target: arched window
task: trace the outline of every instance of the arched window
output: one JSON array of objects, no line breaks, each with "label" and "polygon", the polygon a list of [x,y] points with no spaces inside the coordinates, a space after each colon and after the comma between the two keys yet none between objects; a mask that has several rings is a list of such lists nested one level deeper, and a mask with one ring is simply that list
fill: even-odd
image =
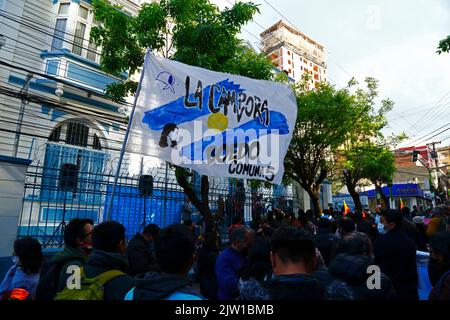
[{"label": "arched window", "polygon": [[50,135],[48,140],[52,142],[57,142],[91,149],[100,150],[102,149],[101,141],[95,130],[80,122],[72,121],[63,123],[54,129]]}]

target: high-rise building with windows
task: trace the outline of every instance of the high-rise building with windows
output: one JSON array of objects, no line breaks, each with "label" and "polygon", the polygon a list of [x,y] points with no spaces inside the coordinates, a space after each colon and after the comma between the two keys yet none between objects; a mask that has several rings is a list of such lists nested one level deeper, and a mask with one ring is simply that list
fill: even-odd
[{"label": "high-rise building with windows", "polygon": [[327,69],[325,49],[322,45],[304,34],[295,28],[280,20],[260,34],[261,37],[262,49],[267,55],[275,66],[283,71],[297,82],[302,79],[303,74],[309,74],[309,78],[310,88],[315,88],[321,82],[327,82]]}]

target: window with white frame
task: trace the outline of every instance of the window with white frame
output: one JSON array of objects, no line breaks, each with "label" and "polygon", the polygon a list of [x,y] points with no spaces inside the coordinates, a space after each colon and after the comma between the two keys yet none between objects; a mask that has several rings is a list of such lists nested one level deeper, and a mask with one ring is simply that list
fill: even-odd
[{"label": "window with white frame", "polygon": [[55,22],[55,26],[52,41],[52,45],[51,50],[62,49],[65,43],[65,39],[67,24],[70,5],[70,1],[65,3],[60,3],[58,9],[58,15]]},{"label": "window with white frame", "polygon": [[98,25],[98,23],[94,17],[92,10],[82,4],[80,4],[78,8],[75,25],[75,31],[72,52],[77,55],[84,57],[94,62],[99,62],[99,58],[98,49],[96,45],[89,40],[90,36],[91,28],[96,25]]}]

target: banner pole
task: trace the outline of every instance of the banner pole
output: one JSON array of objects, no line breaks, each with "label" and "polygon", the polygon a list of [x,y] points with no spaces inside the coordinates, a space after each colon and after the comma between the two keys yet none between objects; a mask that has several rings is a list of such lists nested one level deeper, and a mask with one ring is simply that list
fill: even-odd
[{"label": "banner pole", "polygon": [[141,87],[142,82],[149,53],[148,49],[144,61],[144,65],[141,74],[137,89],[135,95],[135,97],[130,116],[123,142],[116,171],[109,201],[108,208],[105,221],[109,221],[111,219],[113,200],[120,172],[121,166],[123,159],[128,138],[134,116],[135,110],[140,93]]}]

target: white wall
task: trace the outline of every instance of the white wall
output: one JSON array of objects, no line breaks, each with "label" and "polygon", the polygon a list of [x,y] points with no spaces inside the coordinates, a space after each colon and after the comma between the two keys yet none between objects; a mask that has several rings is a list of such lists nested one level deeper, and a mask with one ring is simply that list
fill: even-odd
[{"label": "white wall", "polygon": [[14,241],[17,235],[17,229],[21,211],[24,188],[25,177],[28,164],[19,164],[8,161],[3,161],[0,157],[0,239],[0,257],[11,256]]}]

